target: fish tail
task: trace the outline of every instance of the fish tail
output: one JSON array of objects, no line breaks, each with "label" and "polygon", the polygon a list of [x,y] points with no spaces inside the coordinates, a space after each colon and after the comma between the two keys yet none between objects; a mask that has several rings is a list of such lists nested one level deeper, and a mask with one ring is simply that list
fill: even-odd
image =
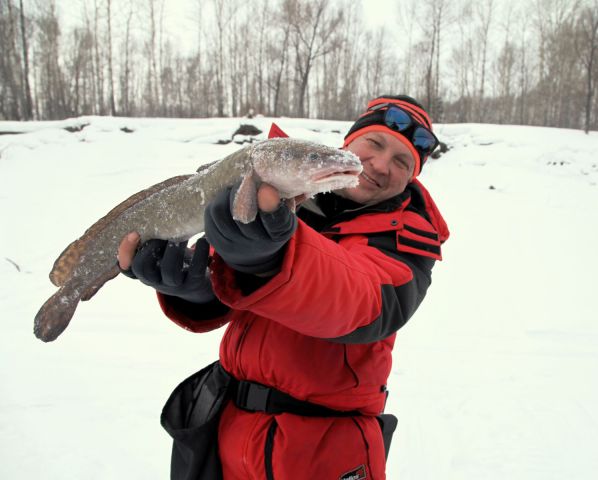
[{"label": "fish tail", "polygon": [[35,317],[34,324],[34,333],[36,337],[45,342],[49,342],[54,340],[65,330],[69,323],[81,298],[79,291],[69,284],[66,284],[47,300],[40,309]]}]

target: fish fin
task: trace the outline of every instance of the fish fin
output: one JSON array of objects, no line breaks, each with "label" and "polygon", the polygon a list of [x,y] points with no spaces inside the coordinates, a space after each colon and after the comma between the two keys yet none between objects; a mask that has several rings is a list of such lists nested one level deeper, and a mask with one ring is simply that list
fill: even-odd
[{"label": "fish fin", "polygon": [[216,160],[214,161],[213,161],[203,165],[200,165],[196,171],[196,173],[203,173],[206,171],[215,164],[219,162],[221,160]]},{"label": "fish fin", "polygon": [[80,251],[77,244],[82,239],[77,239],[69,244],[62,252],[54,263],[53,267],[49,275],[50,280],[55,286],[60,287],[65,284],[70,274],[80,258]]},{"label": "fish fin", "polygon": [[182,176],[173,177],[141,191],[131,196],[108,212],[107,214],[95,223],[78,239],[72,242],[61,254],[55,262],[49,276],[52,283],[56,286],[63,286],[68,281],[82,254],[85,250],[90,242],[115,219],[131,207],[152,195],[171,186],[181,183],[191,177],[191,175],[180,175]]},{"label": "fish fin", "polygon": [[93,284],[83,293],[81,297],[81,301],[87,301],[91,299],[99,290],[105,283],[112,279],[116,277],[120,272],[119,266],[116,263],[110,270],[106,271],[100,276],[94,280]]},{"label": "fish fin", "polygon": [[241,183],[234,197],[232,211],[233,215],[233,219],[246,224],[251,222],[256,218],[258,209],[257,198],[257,186],[253,176],[253,171],[245,174]]},{"label": "fish fin", "polygon": [[34,322],[34,332],[35,336],[45,342],[49,342],[55,340],[68,326],[78,304],[80,299],[77,290],[68,284],[62,287],[43,304],[36,316]]}]

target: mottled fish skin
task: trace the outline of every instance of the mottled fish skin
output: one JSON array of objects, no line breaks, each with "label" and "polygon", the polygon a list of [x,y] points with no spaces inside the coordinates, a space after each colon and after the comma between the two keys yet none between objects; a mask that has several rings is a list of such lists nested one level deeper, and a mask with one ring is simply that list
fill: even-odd
[{"label": "mottled fish skin", "polygon": [[90,227],[84,235],[69,245],[57,259],[49,278],[60,289],[46,301],[34,319],[34,334],[44,342],[54,341],[67,327],[79,302],[89,300],[104,284],[120,273],[116,261],[116,253],[123,236],[132,231],[138,232],[142,242],[152,238],[183,241],[204,230],[204,207],[223,189],[241,180],[239,191],[246,194],[236,196],[232,211],[236,219],[245,222],[252,221],[257,213],[257,202],[246,192],[255,192],[260,182],[267,182],[279,190],[282,198],[291,199],[300,195],[312,196],[320,192],[355,186],[362,168],[359,158],[349,152],[298,139],[281,138],[268,140],[245,147],[191,175],[175,177],[133,195],[113,209],[104,217]]}]

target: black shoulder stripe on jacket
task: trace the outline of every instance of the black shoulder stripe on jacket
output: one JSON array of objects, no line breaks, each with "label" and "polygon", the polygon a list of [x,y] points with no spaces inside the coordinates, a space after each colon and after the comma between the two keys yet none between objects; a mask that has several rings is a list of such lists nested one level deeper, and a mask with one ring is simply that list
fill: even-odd
[{"label": "black shoulder stripe on jacket", "polygon": [[442,260],[441,247],[441,242],[438,234],[427,220],[416,212],[410,211],[404,213],[404,219],[402,229],[397,232],[397,249],[401,252],[418,255],[426,256],[438,260]]},{"label": "black shoulder stripe on jacket", "polygon": [[385,254],[407,265],[413,273],[413,279],[407,283],[399,286],[389,285],[381,285],[382,307],[380,315],[369,325],[361,327],[346,335],[328,340],[335,342],[351,344],[362,344],[375,342],[383,339],[393,334],[406,324],[409,319],[417,309],[424,298],[431,281],[431,271],[435,262],[432,258],[401,252],[397,248],[394,232],[388,232],[369,237],[368,244],[377,248]]},{"label": "black shoulder stripe on jacket", "polygon": [[411,239],[399,234],[398,237],[399,244],[419,250],[423,250],[425,252],[431,253],[439,256],[441,254],[441,250],[440,246],[426,243]]},{"label": "black shoulder stripe on jacket", "polygon": [[439,238],[437,234],[433,232],[431,232],[416,228],[407,224],[404,225],[405,230],[418,235],[424,237],[437,241],[439,240]]}]

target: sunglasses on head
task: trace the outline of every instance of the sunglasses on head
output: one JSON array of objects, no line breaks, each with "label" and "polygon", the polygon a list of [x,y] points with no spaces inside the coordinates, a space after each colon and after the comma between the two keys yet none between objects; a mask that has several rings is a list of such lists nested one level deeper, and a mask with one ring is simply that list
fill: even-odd
[{"label": "sunglasses on head", "polygon": [[386,126],[392,130],[400,133],[406,137],[418,151],[422,157],[430,155],[439,144],[439,141],[432,131],[418,123],[409,112],[394,104],[390,103],[384,103],[373,106],[368,110],[373,111],[384,111],[384,122]]}]

